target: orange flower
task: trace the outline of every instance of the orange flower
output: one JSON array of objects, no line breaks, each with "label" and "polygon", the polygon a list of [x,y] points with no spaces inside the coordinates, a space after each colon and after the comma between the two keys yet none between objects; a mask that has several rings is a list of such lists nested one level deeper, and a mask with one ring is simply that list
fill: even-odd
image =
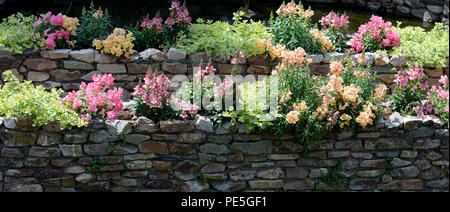
[{"label": "orange flower", "polygon": [[382,101],[384,100],[387,93],[388,88],[387,87],[386,85],[382,84],[378,84],[376,87],[374,97],[377,100]]},{"label": "orange flower", "polygon": [[340,76],[343,72],[343,66],[341,62],[339,61],[333,61],[332,63],[331,61],[330,67],[330,71],[329,75],[332,74],[338,76]]},{"label": "orange flower", "polygon": [[361,92],[361,88],[357,86],[351,85],[349,86],[344,87],[344,90],[342,95],[343,99],[349,101],[353,103],[356,103],[359,96],[357,95]]},{"label": "orange flower", "polygon": [[286,121],[291,124],[295,124],[299,119],[298,115],[299,116],[300,115],[299,112],[295,111],[290,111],[286,116]]}]

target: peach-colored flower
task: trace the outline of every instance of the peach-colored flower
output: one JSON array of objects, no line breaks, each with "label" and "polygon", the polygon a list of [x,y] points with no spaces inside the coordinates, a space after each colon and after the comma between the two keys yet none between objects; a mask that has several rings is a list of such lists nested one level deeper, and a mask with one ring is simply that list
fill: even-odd
[{"label": "peach-colored flower", "polygon": [[286,116],[286,121],[291,124],[295,124],[299,119],[299,115],[300,115],[298,111],[290,111]]}]

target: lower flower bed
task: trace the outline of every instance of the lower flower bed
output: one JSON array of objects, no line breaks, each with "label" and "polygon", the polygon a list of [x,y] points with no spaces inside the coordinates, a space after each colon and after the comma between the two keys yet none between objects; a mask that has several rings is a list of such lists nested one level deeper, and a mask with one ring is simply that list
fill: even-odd
[{"label": "lower flower bed", "polygon": [[51,122],[41,127],[30,127],[33,120],[23,119],[0,118],[0,191],[7,192],[30,191],[181,191],[312,191],[448,191],[448,128],[437,121],[415,117],[403,117],[394,112],[388,120],[378,120],[374,127],[356,131],[335,131],[326,135],[321,141],[305,145],[301,144],[298,139],[291,135],[275,136],[265,133],[245,133],[245,127],[235,126],[225,123],[215,128],[209,118],[199,116],[193,121],[163,121],[156,123],[144,117],[140,117],[135,120],[120,120],[110,121],[92,120],[87,127],[62,131],[57,123]]}]

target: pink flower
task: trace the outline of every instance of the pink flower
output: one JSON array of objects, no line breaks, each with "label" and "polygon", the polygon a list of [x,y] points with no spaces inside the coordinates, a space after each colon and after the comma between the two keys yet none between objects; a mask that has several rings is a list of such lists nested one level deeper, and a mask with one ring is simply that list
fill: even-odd
[{"label": "pink flower", "polygon": [[448,76],[447,75],[443,75],[443,77],[442,75],[439,81],[443,86],[443,87],[447,87],[448,83]]},{"label": "pink flower", "polygon": [[117,118],[117,113],[123,110],[123,104],[121,98],[123,92],[122,88],[118,88],[110,89],[110,86],[114,84],[114,79],[111,74],[107,74],[103,75],[95,75],[92,77],[94,81],[86,85],[83,81],[79,90],[76,92],[74,91],[68,94],[62,101],[72,105],[73,110],[79,110],[83,120],[88,121],[92,119],[92,118],[113,119]]},{"label": "pink flower", "polygon": [[50,19],[50,23],[55,26],[63,26],[64,22],[64,19],[62,15],[60,14],[56,15],[58,16],[51,16]]},{"label": "pink flower", "polygon": [[412,82],[413,81],[421,79],[424,75],[422,68],[418,67],[410,67],[409,70],[409,78]]},{"label": "pink flower", "polygon": [[34,22],[33,26],[36,27],[40,26],[42,23],[42,19],[40,18]]},{"label": "pink flower", "polygon": [[397,78],[393,81],[395,82],[399,85],[400,89],[402,89],[406,88],[409,84],[409,77],[408,73],[400,71],[398,71],[397,76]]}]

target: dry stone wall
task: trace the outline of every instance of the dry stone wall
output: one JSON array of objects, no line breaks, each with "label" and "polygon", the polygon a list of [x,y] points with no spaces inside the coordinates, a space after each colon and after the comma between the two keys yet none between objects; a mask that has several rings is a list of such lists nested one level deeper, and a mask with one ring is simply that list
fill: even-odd
[{"label": "dry stone wall", "polygon": [[[290,135],[277,137],[264,133],[245,134],[242,127],[230,127],[228,122],[214,129],[208,118],[198,116],[195,121],[162,121],[158,124],[144,117],[131,121],[118,120],[112,121],[92,121],[87,128],[60,131],[57,123],[50,123],[40,128],[31,127],[31,120],[23,119],[0,118],[0,191],[7,192],[78,192],[111,191],[115,192],[132,191],[230,192],[241,191],[441,191],[448,192],[448,154],[449,130],[440,123],[415,117],[403,117],[395,114],[387,121],[378,121],[375,126],[365,130],[349,131],[337,131],[329,134],[319,142],[304,146],[297,139]],[[326,178],[328,172],[339,173],[343,183],[334,183]]]},{"label": "dry stone wall", "polygon": [[[219,76],[230,75],[236,66],[230,63],[230,56],[222,54],[208,55],[203,52],[191,54],[173,48],[166,52],[155,49],[149,49],[132,55],[128,58],[120,58],[104,55],[95,50],[89,49],[77,50],[61,49],[50,51],[27,51],[21,55],[15,55],[7,50],[0,49],[0,72],[12,69],[14,74],[22,80],[31,80],[37,85],[41,85],[47,89],[56,88],[61,88],[67,92],[78,89],[82,81],[88,82],[92,81],[92,74],[111,73],[116,81],[115,86],[124,88],[124,100],[128,100],[134,88],[150,68],[154,71],[162,71],[170,77],[174,75],[186,75],[192,78],[193,67],[198,67],[201,62],[206,63],[211,61],[216,69]],[[391,56],[366,53],[368,59],[364,65],[371,65],[379,80],[392,88],[395,77],[394,68],[401,69],[406,66],[407,58],[401,55]],[[248,58],[244,61],[239,61],[235,73],[241,75],[255,74],[260,75],[270,75],[273,68],[277,65],[278,61],[269,60],[260,55]],[[344,53],[327,53],[323,55],[310,55],[314,62],[310,64],[311,72],[315,74],[324,75],[328,74],[330,61],[348,56]],[[449,70],[448,66],[441,69],[426,68],[425,72],[429,78],[429,83],[438,85],[440,76],[444,74],[448,75]],[[351,55],[352,59],[357,63],[357,55]]]}]

